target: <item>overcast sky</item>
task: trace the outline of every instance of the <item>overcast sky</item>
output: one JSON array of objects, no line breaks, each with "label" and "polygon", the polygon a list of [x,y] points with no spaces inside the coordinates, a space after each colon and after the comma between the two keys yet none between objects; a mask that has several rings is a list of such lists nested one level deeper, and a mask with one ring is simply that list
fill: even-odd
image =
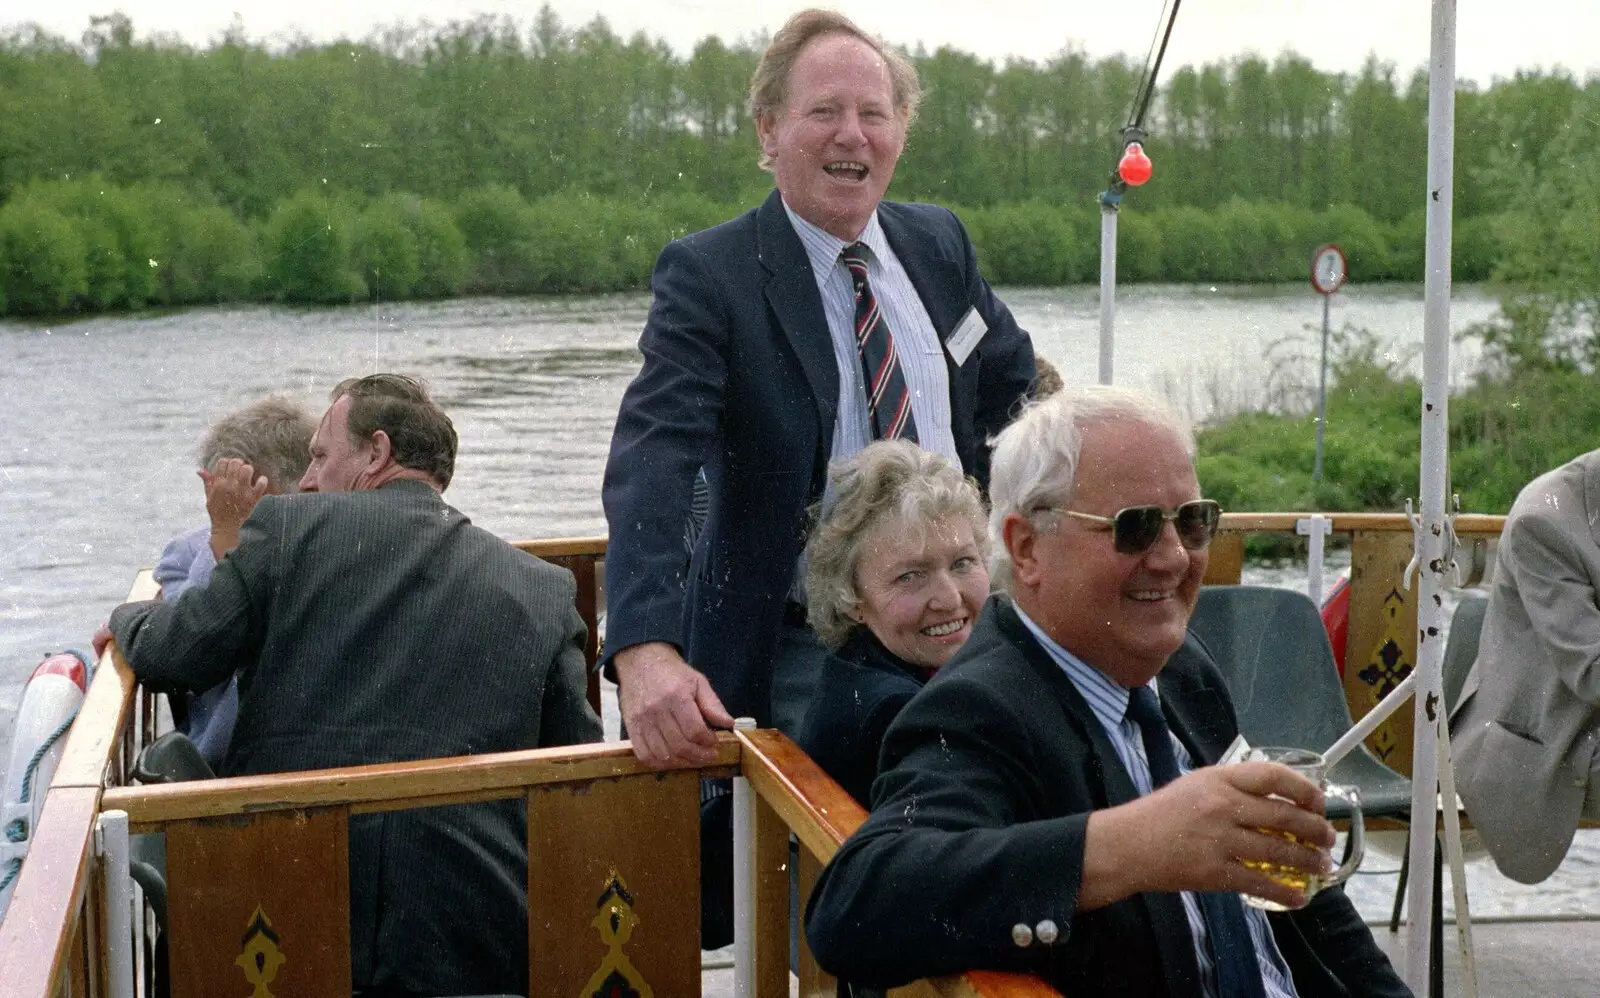
[{"label": "overcast sky", "polygon": [[[1327,70],[1354,70],[1372,52],[1408,71],[1427,62],[1431,0],[1187,0],[1182,6],[1166,67],[1201,63],[1251,51],[1270,57],[1292,48]],[[1012,55],[1041,61],[1071,45],[1097,57],[1125,51],[1142,61],[1162,7],[1162,0],[865,0],[854,4],[831,4],[897,44],[956,47],[996,61]],[[200,46],[219,36],[237,13],[251,38],[281,40],[298,31],[317,40],[365,36],[374,26],[399,21],[441,23],[482,13],[507,14],[527,22],[538,8],[537,0],[124,0],[6,0],[0,7],[0,26],[32,21],[76,41],[92,15],[119,8],[132,18],[137,33],[170,32]],[[1600,0],[1458,0],[1458,75],[1484,82],[1522,68],[1564,66],[1581,76],[1600,73]],[[687,53],[698,39],[714,33],[728,41],[777,28],[789,14],[811,3],[781,0],[552,0],[552,6],[570,27],[602,14],[623,37],[641,31]]]}]

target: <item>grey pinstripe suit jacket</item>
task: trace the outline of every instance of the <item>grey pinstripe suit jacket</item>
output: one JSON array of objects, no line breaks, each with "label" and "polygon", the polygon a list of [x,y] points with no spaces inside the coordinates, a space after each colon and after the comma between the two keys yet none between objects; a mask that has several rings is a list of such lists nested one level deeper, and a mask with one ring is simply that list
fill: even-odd
[{"label": "grey pinstripe suit jacket", "polygon": [[[517,550],[471,523],[425,483],[401,479],[374,491],[263,498],[241,531],[241,545],[219,564],[208,586],[189,589],[176,602],[127,604],[113,613],[110,627],[140,680],[157,687],[207,689],[240,668],[240,718],[223,764],[224,775],[260,774],[598,741],[600,724],[584,697],[583,626],[575,607],[572,575]],[[525,814],[513,801],[356,817],[350,822],[353,973],[356,987],[395,987],[423,994],[526,992]]]}]

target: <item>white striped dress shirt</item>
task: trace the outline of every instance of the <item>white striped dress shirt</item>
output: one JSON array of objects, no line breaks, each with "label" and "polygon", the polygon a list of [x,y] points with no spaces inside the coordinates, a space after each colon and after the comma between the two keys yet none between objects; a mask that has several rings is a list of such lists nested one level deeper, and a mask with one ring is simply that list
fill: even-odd
[{"label": "white striped dress shirt", "polygon": [[[1152,793],[1152,781],[1141,734],[1136,723],[1127,717],[1130,692],[1059,645],[1018,607],[1018,616],[1067,675],[1097,717],[1141,797]],[[1296,998],[1297,993],[1263,911],[1245,905],[1246,920],[1268,998]],[[1195,897],[1191,892],[1179,892],[1186,914],[1206,996],[1218,998],[1215,968],[1208,945],[1206,926]],[[1180,740],[1173,734],[1172,741],[1181,775],[1195,767]],[[1155,679],[1149,686],[1160,697]]]},{"label": "white striped dress shirt", "polygon": [[[902,374],[910,392],[920,447],[948,457],[959,469],[961,465],[953,439],[947,368],[942,345],[921,300],[904,269],[890,247],[875,211],[859,240],[868,247],[868,283],[881,308],[895,342]],[[853,456],[873,441],[864,384],[863,366],[855,333],[854,282],[840,255],[849,244],[795,214],[785,202],[785,210],[806,251],[821,295],[838,371],[840,387],[830,460]]]}]

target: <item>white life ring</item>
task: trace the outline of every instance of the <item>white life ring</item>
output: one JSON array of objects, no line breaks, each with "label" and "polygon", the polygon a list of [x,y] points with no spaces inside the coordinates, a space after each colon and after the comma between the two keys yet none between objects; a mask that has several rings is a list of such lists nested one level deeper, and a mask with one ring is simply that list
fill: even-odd
[{"label": "white life ring", "polygon": [[65,736],[84,699],[91,667],[90,659],[76,651],[51,654],[36,668],[25,687],[17,715],[8,760],[0,787],[0,919],[4,916],[37,823],[46,792],[64,750]]}]

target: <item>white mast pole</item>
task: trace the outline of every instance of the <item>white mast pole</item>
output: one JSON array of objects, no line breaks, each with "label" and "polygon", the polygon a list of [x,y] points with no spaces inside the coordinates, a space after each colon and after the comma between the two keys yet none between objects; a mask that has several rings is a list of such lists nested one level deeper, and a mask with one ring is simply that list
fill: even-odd
[{"label": "white mast pole", "polygon": [[1101,212],[1099,344],[1098,367],[1098,384],[1109,385],[1113,383],[1114,332],[1116,277],[1117,231],[1120,196],[1111,189],[1100,196]]},{"label": "white mast pole", "polygon": [[1431,977],[1431,939],[1435,866],[1435,820],[1439,770],[1439,737],[1446,736],[1441,677],[1443,615],[1436,596],[1444,588],[1453,552],[1448,549],[1452,533],[1444,518],[1448,468],[1448,373],[1449,363],[1456,0],[1432,0],[1426,213],[1423,395],[1419,489],[1421,513],[1416,532],[1416,561],[1419,566],[1417,683],[1414,710],[1413,801],[1411,821],[1407,982],[1417,995],[1427,994]]}]

